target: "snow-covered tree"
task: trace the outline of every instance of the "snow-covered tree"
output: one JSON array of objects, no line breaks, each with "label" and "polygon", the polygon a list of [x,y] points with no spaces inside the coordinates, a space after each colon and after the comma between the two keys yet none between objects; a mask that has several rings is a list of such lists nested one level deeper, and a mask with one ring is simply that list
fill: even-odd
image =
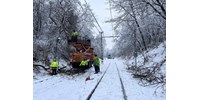
[{"label": "snow-covered tree", "polygon": [[[115,34],[121,37],[117,40],[116,46],[117,48],[121,48],[119,52],[118,50],[119,55],[125,56],[125,57],[133,55],[135,51],[140,52],[159,45],[161,42],[165,41],[166,35],[165,37],[166,31],[166,17],[165,4],[165,0],[110,0],[111,6],[111,8],[115,10],[118,14],[115,18],[111,19],[110,22],[114,23],[115,27],[114,26]],[[123,45],[119,44],[123,43]]]},{"label": "snow-covered tree", "polygon": [[82,6],[79,0],[33,0],[33,60],[35,61],[44,63],[45,65],[49,65],[51,60],[54,58],[58,59],[63,59],[67,62],[70,58],[69,54],[70,50],[70,46],[68,44],[68,40],[72,34],[73,30],[74,30],[78,31],[80,36],[86,36],[92,39],[94,38],[92,30],[94,26],[92,17],[88,10],[90,6],[86,5]]}]

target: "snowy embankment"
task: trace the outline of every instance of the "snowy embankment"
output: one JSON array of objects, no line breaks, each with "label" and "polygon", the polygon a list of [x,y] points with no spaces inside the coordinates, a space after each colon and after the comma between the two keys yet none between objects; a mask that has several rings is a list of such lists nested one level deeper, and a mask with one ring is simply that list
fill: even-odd
[{"label": "snowy embankment", "polygon": [[[145,52],[137,57],[137,66],[145,68],[146,67],[151,67],[159,65],[160,70],[159,71],[158,73],[163,75],[166,76],[166,52],[165,45],[162,43],[157,47],[153,49],[151,49]],[[160,100],[155,98],[157,98],[157,97],[163,100],[166,96],[165,91],[166,87],[164,83],[164,86],[155,85],[151,85],[149,86],[143,87],[137,84],[133,85],[135,86],[130,86],[133,88],[127,88],[129,89],[133,89],[139,90],[138,92],[134,92],[134,94],[138,96],[133,97],[138,99],[135,100],[140,100],[139,98],[143,98],[141,100]],[[126,60],[124,63],[127,67],[134,66],[135,64],[135,60],[134,58],[130,60]],[[134,78],[134,83],[141,83],[140,79]],[[144,64],[144,55],[148,58]],[[123,71],[123,70],[124,69],[120,70]],[[129,73],[124,73],[127,74]],[[126,78],[128,77],[123,77]],[[132,75],[131,77],[133,77]],[[127,80],[129,80],[128,78]],[[163,85],[162,83],[161,85]],[[131,96],[133,96],[132,94]],[[131,74],[131,71],[130,72]]]},{"label": "snowy embankment", "polygon": [[[107,71],[102,79],[102,80],[97,87],[94,93],[91,97],[90,99],[93,100],[124,100],[123,97],[122,89],[120,83],[117,68],[119,69],[119,72],[124,85],[127,100],[165,100],[165,94],[163,94],[159,91],[155,93],[156,87],[150,87],[152,86],[144,87],[140,86],[138,83],[139,81],[131,76],[131,74],[127,69],[127,65],[126,65],[124,60],[120,59],[105,59],[103,64],[100,66],[101,72],[98,74],[94,74],[94,69],[93,67],[87,70],[87,72],[83,74],[78,74],[71,76],[63,74],[59,74],[55,76],[44,75],[40,74],[34,74],[36,78],[34,79],[33,84],[33,99],[36,100],[85,100],[94,88],[97,83],[100,79],[104,72]],[[165,57],[165,52],[163,53],[161,52],[165,49],[162,49],[162,45],[157,49],[153,49],[148,52],[150,56],[155,56],[148,60],[150,61],[162,61],[163,57],[164,55]],[[89,75],[92,80],[85,81],[86,77],[88,77]],[[147,64],[151,65],[151,62],[149,62],[145,64]],[[109,69],[106,71],[107,67]],[[165,69],[162,70],[165,72]],[[140,61],[139,59],[138,62]]]},{"label": "snowy embankment", "polygon": [[[140,55],[138,55],[137,60],[137,66],[141,66],[146,67],[156,66],[156,64],[160,64],[163,63],[161,67],[161,70],[164,75],[166,72],[166,49],[165,44],[161,43],[159,46],[153,49],[151,49],[147,51]],[[134,65],[135,63],[134,57],[132,60],[127,60],[126,63],[128,65],[132,65],[130,64]],[[147,58],[145,62],[144,60],[144,54],[146,58]]]}]

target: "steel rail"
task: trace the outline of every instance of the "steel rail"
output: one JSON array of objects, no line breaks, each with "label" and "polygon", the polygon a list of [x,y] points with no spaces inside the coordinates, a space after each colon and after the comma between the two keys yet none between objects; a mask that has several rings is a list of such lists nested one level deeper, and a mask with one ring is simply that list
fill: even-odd
[{"label": "steel rail", "polygon": [[92,95],[96,89],[103,78],[108,69],[110,65],[110,62],[106,70],[98,82],[95,86],[93,90],[91,91],[86,100],[91,100],[89,99],[93,96]]},{"label": "steel rail", "polygon": [[120,75],[119,70],[116,63],[115,63],[118,73],[118,74],[120,81],[123,94],[124,100],[127,100],[127,96],[125,91],[123,82]]}]

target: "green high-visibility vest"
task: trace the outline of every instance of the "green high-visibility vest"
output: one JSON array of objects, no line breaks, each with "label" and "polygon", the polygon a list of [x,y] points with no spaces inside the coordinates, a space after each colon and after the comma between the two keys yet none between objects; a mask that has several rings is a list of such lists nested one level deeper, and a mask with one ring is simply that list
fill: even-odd
[{"label": "green high-visibility vest", "polygon": [[59,67],[58,66],[58,63],[55,61],[51,63],[50,67],[55,68]]},{"label": "green high-visibility vest", "polygon": [[95,65],[93,66],[100,66],[100,61],[98,57],[95,57],[94,60],[93,64]]},{"label": "green high-visibility vest", "polygon": [[77,32],[73,32],[73,34],[74,36],[78,36],[78,32],[76,31]]}]

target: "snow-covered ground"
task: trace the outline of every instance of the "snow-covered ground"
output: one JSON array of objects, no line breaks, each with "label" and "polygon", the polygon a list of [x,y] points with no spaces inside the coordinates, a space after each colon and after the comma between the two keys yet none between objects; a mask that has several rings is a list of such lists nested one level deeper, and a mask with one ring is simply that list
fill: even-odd
[{"label": "snow-covered ground", "polygon": [[[128,67],[123,64],[123,61],[117,61],[118,67],[119,68],[121,77],[124,83],[125,91],[126,89],[127,99],[130,100],[165,100],[165,94],[160,93],[162,92],[155,93],[156,88],[154,87],[143,87],[138,84],[139,81],[135,79],[132,78],[131,73],[128,72],[126,68],[125,70],[125,67]],[[115,61],[117,60],[116,58]]]},{"label": "snow-covered ground", "polygon": [[[93,67],[87,70],[87,72],[83,74],[77,74],[72,76],[68,76],[63,74],[59,74],[55,76],[44,75],[40,74],[34,74],[33,89],[33,99],[36,100],[85,100],[94,88],[106,70],[106,72],[104,76],[93,94],[90,99],[93,100],[124,100],[121,86],[120,81],[118,74],[117,69],[118,68],[125,89],[125,93],[127,97],[127,100],[165,100],[166,98],[165,94],[164,94],[160,91],[155,92],[156,88],[156,87],[151,86],[147,87],[143,87],[138,84],[139,80],[132,78],[131,74],[127,69],[127,61],[120,59],[105,59],[103,64],[100,65],[101,72],[97,74],[94,74],[94,69]],[[164,45],[162,44],[155,49],[149,50],[148,54],[150,59],[148,61],[144,66],[148,67],[148,66],[155,64],[151,62],[156,62],[158,63],[164,60],[165,56],[165,52]],[[139,55],[138,60],[138,64],[142,64],[142,60],[143,60],[141,55]],[[89,75],[92,80],[85,81],[86,77],[88,77]],[[164,74],[165,72],[165,62],[162,67]],[[129,60],[128,64],[129,63],[131,63],[135,60]]]},{"label": "snow-covered ground", "polygon": [[[161,63],[163,61],[164,61],[164,62],[161,67],[162,73],[164,73],[165,75],[166,71],[166,63],[164,60],[167,60],[165,59],[166,55],[166,49],[164,44],[162,42],[157,48],[151,49],[149,50],[144,53],[146,57],[147,56],[148,57],[148,61],[144,64],[144,56],[142,54],[138,55],[137,60],[137,66],[149,67],[154,66],[158,63]],[[129,59],[131,60],[126,60],[126,62],[124,63],[129,64],[133,64],[133,65],[135,64],[135,60],[133,59]]]}]

